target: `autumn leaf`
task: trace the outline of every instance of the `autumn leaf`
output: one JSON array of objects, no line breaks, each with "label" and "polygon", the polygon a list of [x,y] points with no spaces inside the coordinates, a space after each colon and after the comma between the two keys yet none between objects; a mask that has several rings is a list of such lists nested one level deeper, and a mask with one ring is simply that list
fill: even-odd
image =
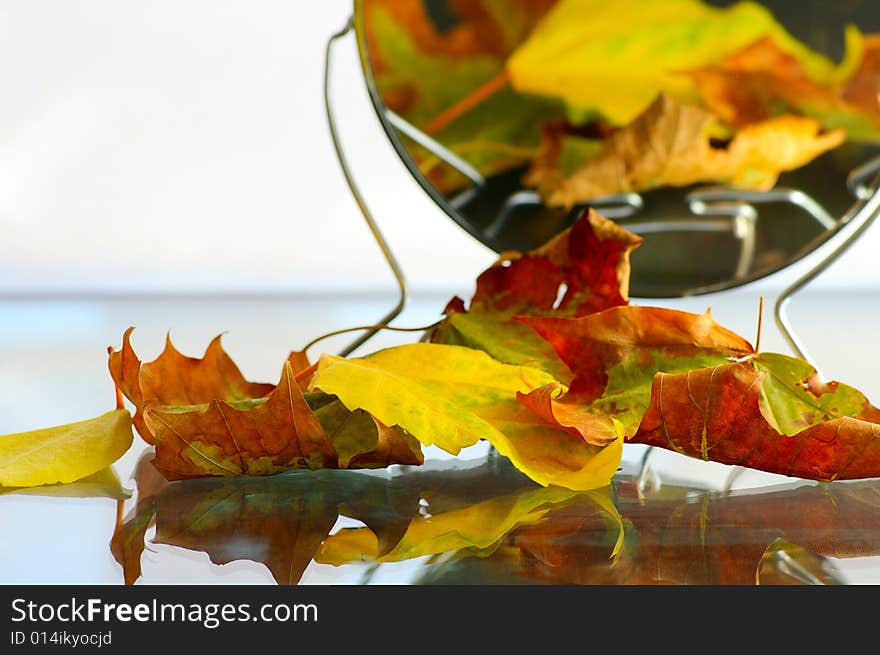
[{"label": "autumn leaf", "polygon": [[[616,529],[593,504],[575,501],[549,511],[541,522],[515,530],[506,541],[519,555],[507,558],[512,575],[549,584],[767,584],[772,570],[765,559],[782,545],[790,555],[794,543],[803,554],[822,560],[875,555],[880,551],[880,539],[876,538],[880,505],[880,491],[876,482],[784,485],[747,492],[725,493],[665,482],[658,494],[639,492],[636,480],[622,477],[614,481],[612,494],[625,530],[623,544],[614,560],[609,557]],[[776,583],[784,580],[777,572]]]},{"label": "autumn leaf", "polygon": [[503,364],[481,351],[457,346],[419,343],[389,348],[362,358],[348,359],[327,355],[320,359],[311,387],[337,396],[350,410],[364,409],[385,425],[398,425],[425,445],[434,445],[454,455],[484,438],[533,480],[543,485],[555,485],[581,490],[604,486],[614,474],[621,455],[620,435],[608,446],[601,448],[589,444],[582,438],[548,424],[517,400],[517,392],[526,392],[557,381],[540,369]]},{"label": "autumn leaf", "polygon": [[131,416],[126,409],[117,409],[95,418],[70,424],[20,433],[0,436],[0,484],[4,487],[28,487],[74,482],[95,474],[111,465],[128,450],[133,440]]},{"label": "autumn leaf", "polygon": [[110,349],[109,369],[118,387],[137,408],[135,420],[141,435],[156,446],[155,466],[169,479],[208,476],[269,475],[295,468],[379,467],[394,463],[419,464],[422,458],[418,442],[398,429],[382,425],[363,412],[347,412],[336,399],[320,394],[304,394],[301,388],[313,371],[301,353],[292,353],[284,365],[278,386],[247,382],[221,346],[219,337],[212,342],[201,360],[180,355],[169,339],[162,354],[153,362],[141,363],[130,343],[131,328],[125,333],[121,350]]},{"label": "autumn leaf", "polygon": [[[468,466],[453,461],[439,462],[390,475],[345,471],[293,471],[276,476],[260,478],[220,478],[178,481],[168,484],[154,472],[148,453],[136,466],[137,504],[114,534],[111,549],[121,566],[127,584],[133,584],[141,575],[141,561],[146,530],[154,521],[157,528],[153,542],[204,552],[217,564],[247,559],[265,564],[278,584],[296,584],[325,541],[340,515],[362,521],[371,535],[372,554],[381,558],[395,550],[409,530],[411,522],[422,517],[424,511],[442,515],[508,495],[544,492],[550,496],[573,494],[567,491],[538,489],[512,466],[499,466],[497,462]],[[495,526],[486,526],[483,531],[501,534]]]},{"label": "autumn leaf", "polygon": [[817,119],[792,115],[782,115],[749,125],[737,131],[727,143],[718,146],[713,139],[717,124],[714,116],[696,106],[684,104],[662,94],[634,121],[614,132],[604,140],[600,152],[585,161],[568,175],[564,175],[549,153],[560,152],[560,146],[551,140],[560,138],[557,132],[545,132],[544,155],[538,157],[523,179],[525,185],[537,188],[550,205],[568,207],[606,195],[671,186],[678,187],[704,182],[721,183],[740,188],[766,190],[773,187],[781,173],[802,166],[821,154],[840,145],[846,138],[842,130],[823,132]]},{"label": "autumn leaf", "polygon": [[752,361],[725,364],[672,374],[658,373],[652,386],[651,401],[632,442],[661,446],[694,457],[792,476],[825,481],[880,476],[880,411],[852,388],[838,383],[820,384],[812,367],[782,355],[759,355]]},{"label": "autumn leaf", "polygon": [[532,328],[549,343],[574,374],[568,391],[556,382],[518,394],[520,401],[552,424],[580,435],[591,443],[605,443],[612,432],[620,429],[627,438],[634,434],[650,401],[652,381],[658,371],[683,372],[719,364],[753,353],[753,347],[741,337],[719,325],[708,312],[702,315],[655,307],[621,306],[578,318],[542,317],[517,317],[518,321]]},{"label": "autumn leaf", "polygon": [[853,38],[857,38],[860,44],[854,48],[860,51],[861,56],[859,66],[843,85],[841,96],[846,103],[861,110],[867,115],[873,117],[875,123],[880,121],[880,34],[863,35],[856,33]]},{"label": "autumn leaf", "polygon": [[875,36],[864,37],[852,26],[847,32],[847,54],[835,77],[848,81],[833,80],[822,83],[812,79],[798,59],[780,48],[772,38],[765,37],[726,57],[719,62],[690,72],[698,88],[701,103],[728,125],[739,127],[766,120],[784,113],[793,113],[815,118],[827,129],[844,129],[850,139],[864,141],[880,141],[880,107],[877,96],[880,86],[880,39]]},{"label": "autumn leaf", "polygon": [[341,530],[325,540],[315,556],[315,562],[337,566],[357,561],[397,562],[424,556],[473,549],[478,551],[490,549],[509,532],[517,527],[541,522],[551,507],[569,500],[578,494],[570,490],[554,487],[539,487],[465,506],[460,509],[413,519],[399,543],[387,553],[381,554],[376,535],[368,528],[353,528]]},{"label": "autumn leaf", "polygon": [[434,343],[459,345],[482,350],[501,362],[541,368],[563,382],[570,380],[570,372],[544,341],[531,330],[512,319],[517,315],[580,316],[628,302],[629,275],[630,271],[629,254],[642,240],[591,209],[584,211],[575,223],[544,245],[526,254],[508,253],[477,278],[475,292],[466,311],[462,302],[453,300],[446,309],[447,318],[430,335]]},{"label": "autumn leaf", "polygon": [[[427,132],[487,177],[527,163],[540,139],[539,124],[562,114],[562,106],[555,100],[515,93],[500,78],[508,55],[523,39],[534,23],[557,0],[471,0],[449,3],[445,8],[453,20],[452,26],[440,30],[422,1],[365,0],[363,10],[366,42],[379,94],[386,105],[413,125]],[[407,145],[425,175],[444,193],[451,193],[469,181],[419,145],[406,139]],[[434,126],[435,120],[464,98],[497,79],[501,80],[480,102],[454,118]]]},{"label": "autumn leaf", "polygon": [[600,0],[561,0],[538,23],[529,36],[510,56],[507,68],[513,88],[520,92],[562,99],[569,105],[571,114],[596,112],[616,126],[629,124],[647,109],[659,93],[667,93],[683,101],[694,100],[693,82],[682,72],[710,65],[763,37],[772,37],[783,51],[795,57],[815,80],[825,81],[834,75],[835,67],[828,59],[812,51],[791,36],[766,8],[752,2],[739,2],[723,9],[695,0],[673,0],[660,3],[653,0],[633,0],[611,3]]}]

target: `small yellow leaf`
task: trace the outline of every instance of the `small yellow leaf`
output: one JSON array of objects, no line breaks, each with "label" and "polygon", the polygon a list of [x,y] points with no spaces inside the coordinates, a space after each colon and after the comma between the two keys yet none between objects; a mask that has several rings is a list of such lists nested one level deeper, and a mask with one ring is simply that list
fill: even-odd
[{"label": "small yellow leaf", "polygon": [[0,436],[0,486],[29,487],[47,484],[74,482],[91,475],[109,466],[125,453],[131,445],[133,438],[131,416],[127,410],[117,409],[92,419],[70,424],[21,433]]}]

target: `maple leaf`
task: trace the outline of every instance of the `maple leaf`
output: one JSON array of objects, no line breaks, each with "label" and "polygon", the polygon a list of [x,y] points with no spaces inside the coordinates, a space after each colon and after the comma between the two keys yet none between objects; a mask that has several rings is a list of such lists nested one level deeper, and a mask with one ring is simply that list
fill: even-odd
[{"label": "maple leaf", "polygon": [[518,469],[541,485],[556,485],[579,490],[605,486],[612,477],[620,460],[622,441],[619,434],[611,444],[601,448],[546,422],[517,400],[517,393],[558,382],[550,375],[540,369],[504,364],[477,350],[458,346],[418,343],[385,349],[362,358],[348,359],[327,355],[320,359],[311,387],[337,396],[351,410],[364,409],[385,425],[398,425],[425,445],[435,445],[453,455],[485,438],[502,455],[508,457]]},{"label": "maple leaf", "polygon": [[675,374],[659,373],[653,384],[650,404],[631,442],[662,446],[690,456],[792,476],[825,481],[880,476],[880,410],[874,407],[856,389],[837,383],[823,384],[817,380],[815,370],[804,363],[781,355],[759,355],[751,362],[732,363]]},{"label": "maple leaf", "polygon": [[564,175],[551,156],[562,148],[552,140],[560,138],[559,132],[545,131],[544,155],[537,157],[523,179],[525,185],[537,187],[550,205],[569,207],[601,196],[632,191],[643,191],[663,186],[686,186],[701,182],[718,182],[741,188],[765,190],[773,187],[780,173],[802,166],[821,154],[843,143],[846,134],[841,130],[823,132],[817,119],[792,115],[782,115],[749,125],[737,131],[726,145],[718,146],[713,142],[715,116],[696,106],[684,104],[663,93],[635,120],[614,132],[604,140],[600,152],[585,161],[568,175]]},{"label": "maple leaf", "polygon": [[417,464],[423,461],[418,443],[400,430],[382,425],[363,412],[347,412],[336,399],[321,394],[305,396],[301,388],[313,371],[302,353],[292,353],[284,365],[278,386],[247,382],[216,337],[201,360],[180,355],[169,339],[162,354],[153,362],[141,363],[130,343],[131,328],[124,333],[122,349],[109,351],[109,368],[115,383],[136,407],[135,423],[145,440],[156,445],[155,466],[169,479],[218,475],[269,475],[293,468],[375,467],[396,463]]},{"label": "maple leaf", "polygon": [[643,240],[588,208],[572,225],[542,246],[526,254],[508,253],[477,278],[475,291],[468,309],[456,298],[446,308],[447,318],[430,334],[433,343],[460,345],[483,350],[499,361],[542,368],[562,382],[570,379],[570,372],[543,340],[521,324],[512,320],[515,315],[579,316],[627,303],[630,271],[629,254]]},{"label": "maple leaf", "polygon": [[772,37],[784,51],[796,57],[813,78],[823,80],[834,75],[834,66],[828,59],[812,51],[791,36],[767,9],[754,2],[739,2],[722,9],[697,0],[673,0],[660,3],[650,0],[609,3],[602,0],[560,0],[538,23],[526,39],[510,56],[507,67],[512,85],[517,91],[563,99],[570,108],[570,114],[596,113],[617,126],[629,124],[647,108],[660,93],[669,93],[682,100],[693,97],[692,81],[680,72],[713,64],[725,55],[734,52],[763,37]]},{"label": "maple leaf", "polygon": [[650,401],[651,386],[657,371],[682,372],[723,363],[753,353],[753,348],[746,340],[718,324],[708,312],[702,315],[655,307],[621,306],[578,318],[542,317],[517,317],[517,321],[529,326],[548,342],[574,374],[569,390],[556,382],[518,394],[519,400],[549,422],[598,445],[608,442],[610,436],[620,429],[628,438],[634,434]]},{"label": "maple leaf", "polygon": [[95,418],[74,423],[31,431],[0,436],[0,484],[4,487],[28,487],[75,482],[99,472],[111,465],[128,450],[133,440],[131,416],[126,409],[116,409]]}]

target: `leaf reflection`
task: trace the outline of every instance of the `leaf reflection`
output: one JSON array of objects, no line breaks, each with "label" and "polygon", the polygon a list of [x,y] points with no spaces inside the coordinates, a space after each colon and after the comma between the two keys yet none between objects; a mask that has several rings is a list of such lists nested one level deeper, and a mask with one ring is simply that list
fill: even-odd
[{"label": "leaf reflection", "polygon": [[[619,475],[609,488],[580,493],[553,487],[538,487],[501,458],[490,457],[480,464],[449,461],[377,472],[341,471],[295,471],[271,477],[185,480],[168,484],[156,480],[146,456],[137,473],[137,505],[117,528],[111,547],[129,585],[140,576],[140,560],[148,527],[155,521],[154,542],[204,552],[217,564],[247,559],[265,564],[279,584],[297,584],[311,562],[336,565],[395,562],[423,557],[418,583],[663,584],[833,584],[843,581],[830,559],[880,554],[880,480],[826,483],[803,482],[727,494],[684,484],[664,485],[646,495],[632,477]],[[339,517],[355,518],[365,526],[333,531]]]}]

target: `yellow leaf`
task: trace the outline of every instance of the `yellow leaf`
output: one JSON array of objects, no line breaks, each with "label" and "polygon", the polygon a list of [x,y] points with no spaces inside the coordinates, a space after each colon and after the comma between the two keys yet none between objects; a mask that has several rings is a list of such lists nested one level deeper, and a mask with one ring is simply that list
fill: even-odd
[{"label": "yellow leaf", "polygon": [[337,396],[349,410],[364,409],[385,425],[401,427],[425,445],[435,445],[452,454],[485,438],[521,471],[540,484],[583,490],[606,486],[616,471],[622,452],[622,431],[615,442],[603,447],[587,444],[581,437],[549,424],[517,400],[517,392],[524,393],[557,381],[544,371],[524,366],[502,364],[481,351],[459,346],[419,343],[386,349],[360,359],[345,359],[324,354],[310,387]]},{"label": "yellow leaf", "polygon": [[47,484],[74,482],[91,475],[109,466],[125,453],[131,445],[133,438],[131,416],[127,410],[117,409],[92,419],[75,423],[27,432],[0,436],[0,486],[29,487]]},{"label": "yellow leaf", "polygon": [[316,562],[338,566],[349,562],[367,559],[382,562],[397,562],[423,556],[455,551],[466,548],[489,549],[516,527],[538,523],[555,507],[575,497],[576,492],[557,488],[538,488],[490,499],[480,503],[432,516],[414,518],[400,542],[388,554],[380,555],[378,540],[374,532],[368,528],[345,529],[327,538],[315,556]]},{"label": "yellow leaf", "polygon": [[538,24],[529,37],[510,57],[507,68],[512,84],[517,91],[561,98],[572,107],[581,110],[597,110],[614,125],[627,124],[644,110],[661,91],[683,99],[694,96],[692,82],[681,72],[713,64],[724,56],[766,36],[771,36],[784,51],[796,56],[812,78],[821,82],[830,81],[836,74],[835,67],[828,59],[810,50],[791,36],[767,9],[754,2],[740,2],[725,8],[717,8],[696,0],[631,0],[612,2],[604,0],[561,0]]}]

